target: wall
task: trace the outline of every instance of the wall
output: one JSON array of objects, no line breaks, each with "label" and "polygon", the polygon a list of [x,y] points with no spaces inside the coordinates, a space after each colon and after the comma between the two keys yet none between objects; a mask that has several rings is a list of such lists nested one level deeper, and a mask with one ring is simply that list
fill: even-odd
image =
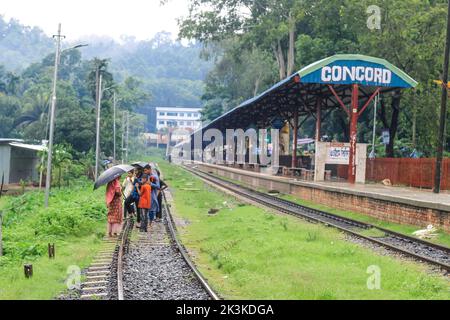
[{"label": "wall", "polygon": [[7,145],[0,145],[0,183],[1,183],[2,176],[4,172],[4,183],[9,185],[10,169],[11,148],[8,143]]},{"label": "wall", "polygon": [[39,160],[38,156],[36,151],[13,147],[11,150],[11,158],[10,179],[10,183],[19,183],[21,179],[25,181],[29,181],[38,182],[39,178],[37,167]]},{"label": "wall", "polygon": [[383,220],[403,224],[415,225],[419,227],[424,227],[431,224],[450,233],[450,210],[435,209],[422,206],[392,201],[378,199],[374,197],[353,194],[327,189],[325,185],[316,186],[311,183],[291,182],[283,178],[258,175],[258,174],[230,168],[200,164],[198,166],[201,171],[213,173],[243,182],[254,187],[269,190],[274,189],[281,192],[294,195],[301,199],[335,208],[356,212]]}]

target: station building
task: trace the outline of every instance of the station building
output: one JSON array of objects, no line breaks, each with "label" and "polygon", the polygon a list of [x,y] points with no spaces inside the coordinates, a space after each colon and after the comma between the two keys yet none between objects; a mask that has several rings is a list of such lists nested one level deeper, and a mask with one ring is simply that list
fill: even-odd
[{"label": "station building", "polygon": [[156,107],[156,127],[158,131],[164,128],[175,128],[184,129],[192,131],[199,129],[201,126],[201,115],[200,113],[202,108],[169,107]]},{"label": "station building", "polygon": [[[450,232],[450,198],[448,194],[436,195],[428,191],[366,183],[368,157],[367,144],[357,141],[358,123],[359,117],[373,107],[375,97],[414,88],[418,83],[404,72],[384,59],[354,54],[339,54],[315,62],[277,83],[261,94],[248,100],[197,130],[191,136],[190,142],[177,145],[171,155],[195,163],[198,170],[241,181],[253,187],[272,189],[295,195],[302,199],[345,210],[360,212],[386,221],[423,226],[432,224]],[[236,150],[225,142],[223,148],[208,149],[213,140],[204,135],[210,128],[219,131],[225,138],[227,129],[274,129],[279,130],[279,159],[277,167],[262,165],[260,154],[255,160],[247,156],[254,147],[250,142],[246,144],[246,155],[243,161],[237,161],[237,157],[226,159],[225,150]],[[327,124],[327,118],[332,111],[341,112],[348,118],[350,141],[321,142],[322,130]],[[314,152],[307,161],[297,154],[303,124],[307,118],[315,120]],[[330,165],[334,166],[343,180],[330,181]],[[410,172],[411,177],[417,176],[417,172]],[[200,137],[200,144],[195,142]]]}]

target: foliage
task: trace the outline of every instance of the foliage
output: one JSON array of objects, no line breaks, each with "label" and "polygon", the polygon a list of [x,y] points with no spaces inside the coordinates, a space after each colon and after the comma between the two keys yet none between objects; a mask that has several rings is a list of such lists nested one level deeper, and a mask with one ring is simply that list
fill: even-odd
[{"label": "foliage", "polygon": [[[405,152],[399,152],[403,147],[416,148],[423,156],[433,156],[437,141],[439,89],[431,80],[440,78],[442,55],[445,35],[441,27],[445,25],[447,4],[443,1],[393,0],[361,1],[357,0],[267,1],[238,0],[234,1],[191,1],[191,13],[180,21],[180,37],[203,41],[216,52],[214,68],[206,79],[205,93],[202,97],[205,107],[203,115],[206,120],[212,120],[260,91],[248,90],[254,83],[252,76],[255,72],[250,61],[257,65],[257,70],[263,68],[269,73],[260,86],[263,91],[276,81],[277,71],[280,79],[289,74],[281,64],[290,53],[291,31],[294,26],[294,64],[295,70],[313,62],[338,53],[357,53],[384,58],[405,71],[421,83],[415,90],[396,91],[382,96],[377,111],[377,136],[381,135],[381,129],[388,129],[391,137],[390,142],[378,156],[402,156]],[[327,117],[323,133],[339,141],[348,141],[348,119],[341,109],[336,109]],[[373,119],[370,107],[359,119],[359,142],[371,142]],[[381,29],[370,30],[367,26],[369,15],[366,10],[370,4],[381,7]],[[299,131],[305,136],[314,136],[316,123],[310,118]],[[444,148],[449,151],[450,131],[447,125],[447,140]],[[265,59],[260,59],[256,56],[252,57],[252,52],[259,52],[265,55]],[[251,57],[249,61],[244,61],[246,56]],[[268,67],[275,65],[279,68]]]},{"label": "foliage", "polygon": [[50,241],[62,240],[67,237],[74,236],[82,237],[91,234],[95,229],[99,222],[104,220],[106,211],[100,191],[92,192],[92,184],[79,179],[71,188],[63,188],[59,190],[52,190],[52,195],[50,199],[50,207],[45,209],[42,205],[43,201],[43,193],[37,192],[28,192],[22,195],[13,197],[6,197],[6,202],[3,206],[4,213],[3,226],[4,253],[8,261],[20,259],[33,259],[45,253],[46,244]]},{"label": "foliage", "polygon": [[[424,267],[415,263],[377,254],[370,249],[346,241],[338,231],[325,227],[308,223],[293,217],[275,215],[250,205],[238,205],[235,200],[206,185],[197,178],[179,168],[158,160],[165,179],[169,181],[174,200],[172,213],[187,222],[180,231],[181,239],[190,252],[195,252],[195,263],[208,279],[209,283],[227,299],[449,299],[448,282],[442,277],[429,275]],[[380,290],[367,290],[367,267],[375,264],[381,268],[383,281]],[[217,214],[209,217],[207,212],[210,207],[222,208]],[[189,192],[185,187],[188,183],[190,188],[202,189],[206,192]]]}]

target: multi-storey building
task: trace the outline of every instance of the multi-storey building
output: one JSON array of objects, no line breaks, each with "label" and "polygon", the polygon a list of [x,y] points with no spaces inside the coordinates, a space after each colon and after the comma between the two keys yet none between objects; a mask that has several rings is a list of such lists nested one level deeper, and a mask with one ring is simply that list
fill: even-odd
[{"label": "multi-storey building", "polygon": [[168,127],[175,128],[191,130],[195,130],[201,127],[201,113],[201,108],[194,108],[172,107],[156,107],[156,126],[157,130]]}]

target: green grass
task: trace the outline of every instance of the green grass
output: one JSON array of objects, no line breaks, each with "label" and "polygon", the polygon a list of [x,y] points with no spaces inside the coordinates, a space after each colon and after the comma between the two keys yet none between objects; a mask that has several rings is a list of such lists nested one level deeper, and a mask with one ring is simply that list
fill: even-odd
[{"label": "green grass", "polygon": [[[257,207],[241,204],[232,198],[206,185],[198,179],[182,169],[157,160],[165,175],[165,180],[171,188],[175,201],[175,214],[189,222],[180,231],[181,240],[194,255],[196,264],[216,290],[226,299],[450,299],[450,288],[448,279],[435,275],[429,275],[422,264],[400,261],[392,257],[378,255],[371,250],[346,241],[341,233],[334,229],[308,223],[290,216],[275,215]],[[381,269],[381,290],[371,290],[367,289],[368,268],[374,265]],[[209,208],[219,208],[219,212],[213,215],[208,214]],[[203,190],[199,192],[185,191],[186,187]]]},{"label": "green grass", "polygon": [[[381,220],[364,214],[346,210],[339,209],[315,203],[311,201],[303,200],[293,195],[279,193],[279,197],[311,208],[320,210],[340,216],[345,217],[362,222],[368,223],[385,229],[394,231],[405,235],[414,236],[413,232],[421,228],[417,226],[401,224]],[[442,230],[438,230],[436,237],[431,239],[424,239],[430,242],[450,247],[450,234]],[[222,179],[236,183],[240,185],[247,186],[244,182],[238,181],[225,177],[214,175]],[[365,232],[365,234],[369,236],[376,233],[376,236],[381,236],[381,231],[376,231],[372,229],[370,232]],[[268,190],[259,187],[255,190],[262,192],[267,192]]]},{"label": "green grass", "polygon": [[[54,189],[50,199],[50,205],[47,209],[43,207],[43,194],[36,191],[17,196],[2,198],[2,205],[5,213],[3,224],[4,256],[0,258],[0,299],[52,299],[66,288],[67,268],[73,265],[83,268],[87,266],[102,243],[101,239],[105,234],[106,210],[104,203],[104,192],[103,188],[94,192],[92,190],[92,183],[85,181],[68,188]],[[24,263],[32,263],[34,274],[29,280],[24,277],[23,267]],[[47,243],[55,243],[56,259],[47,258]]]},{"label": "green grass", "polygon": [[[376,218],[359,213],[345,210],[337,209],[308,201],[299,199],[292,195],[288,195],[284,194],[280,196],[287,200],[295,202],[308,207],[320,210],[341,216],[353,219],[359,221],[372,224],[373,225],[404,234],[411,236],[413,236],[413,232],[421,228],[416,226],[410,225],[406,225],[385,221],[380,220]],[[450,234],[447,233],[441,230],[437,232],[438,236],[433,239],[425,239],[428,241],[450,247]]]}]

